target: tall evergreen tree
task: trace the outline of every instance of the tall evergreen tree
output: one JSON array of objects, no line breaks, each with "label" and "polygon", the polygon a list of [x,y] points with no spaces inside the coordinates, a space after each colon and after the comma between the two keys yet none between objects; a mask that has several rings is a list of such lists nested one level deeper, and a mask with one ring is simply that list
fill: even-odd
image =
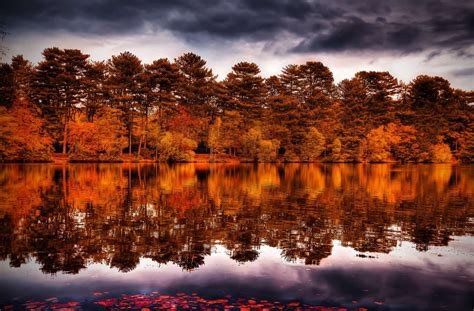
[{"label": "tall evergreen tree", "polygon": [[168,59],[157,59],[151,64],[145,65],[144,78],[144,83],[145,93],[147,97],[147,101],[152,109],[157,112],[159,119],[161,129],[164,129],[164,123],[171,113],[176,110],[177,98],[177,94],[180,81],[180,74],[178,68],[175,64],[170,63]]},{"label": "tall evergreen tree", "polygon": [[14,99],[14,85],[13,70],[10,64],[5,63],[1,63],[0,66],[0,106],[7,107],[11,107]]},{"label": "tall evergreen tree", "polygon": [[31,92],[30,88],[31,86],[31,76],[33,73],[33,69],[32,64],[21,55],[13,56],[11,65],[13,72],[14,98],[18,100],[28,100]]},{"label": "tall evergreen tree", "polygon": [[60,49],[55,47],[44,49],[43,54],[44,60],[37,65],[35,73],[32,79],[32,88],[34,88],[34,94],[33,99],[37,105],[41,108],[43,116],[46,120],[48,129],[55,139],[62,142],[62,153],[66,155],[67,149],[67,145],[68,125],[75,115],[86,96],[84,80],[88,69],[88,55],[84,54],[79,50],[73,49]]},{"label": "tall evergreen tree", "polygon": [[132,152],[132,140],[134,120],[140,104],[142,100],[142,92],[141,88],[143,67],[139,58],[130,52],[124,52],[113,57],[107,62],[108,72],[108,78],[106,82],[106,86],[110,94],[112,107],[122,110],[124,117],[124,122],[126,126],[128,134],[128,152],[130,156]]},{"label": "tall evergreen tree", "polygon": [[388,72],[363,71],[356,73],[355,78],[362,84],[365,94],[365,111],[367,111],[367,125],[372,129],[394,121],[396,111],[401,93],[401,89],[397,80]]},{"label": "tall evergreen tree", "polygon": [[209,110],[207,106],[209,98],[212,94],[213,83],[216,77],[213,75],[212,70],[206,67],[206,61],[199,56],[193,53],[186,53],[174,60],[181,75],[178,92],[179,100],[182,105],[194,116],[204,117],[208,116]]},{"label": "tall evergreen tree", "polygon": [[92,62],[89,67],[86,73],[86,77],[85,81],[86,87],[86,98],[83,104],[84,108],[84,112],[89,122],[93,122],[96,115],[99,111],[106,103],[108,99],[107,92],[105,85],[106,78],[107,72],[107,64],[102,61],[98,62]]},{"label": "tall evergreen tree", "polygon": [[255,63],[241,62],[233,66],[224,83],[228,90],[234,109],[240,111],[250,124],[251,121],[256,121],[262,116],[264,105],[265,88],[264,84],[264,80],[260,75],[260,69]]}]

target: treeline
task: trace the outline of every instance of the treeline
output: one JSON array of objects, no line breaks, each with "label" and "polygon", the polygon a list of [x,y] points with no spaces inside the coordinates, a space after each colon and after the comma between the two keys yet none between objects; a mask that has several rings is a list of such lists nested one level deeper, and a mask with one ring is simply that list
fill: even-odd
[{"label": "treeline", "polygon": [[280,75],[263,78],[257,64],[246,62],[237,63],[223,81],[219,81],[201,57],[188,52],[172,61],[164,58],[145,64],[129,51],[113,56],[107,61],[93,62],[78,49],[47,48],[43,53],[43,60],[34,66],[21,56],[13,57],[11,63],[0,64],[0,159],[8,161],[33,161],[50,160],[53,152],[60,152],[73,161],[113,161],[122,159],[128,154],[128,159],[150,159],[164,161],[191,161],[196,153],[209,153],[212,161],[234,156],[247,161],[296,161],[375,162],[399,161],[404,162],[447,162],[455,160],[469,162],[474,159],[474,116],[473,112],[474,92],[453,89],[448,81],[440,77],[418,76],[406,86],[387,72],[359,71],[354,77],[335,84],[332,72],[320,61],[284,67]]}]

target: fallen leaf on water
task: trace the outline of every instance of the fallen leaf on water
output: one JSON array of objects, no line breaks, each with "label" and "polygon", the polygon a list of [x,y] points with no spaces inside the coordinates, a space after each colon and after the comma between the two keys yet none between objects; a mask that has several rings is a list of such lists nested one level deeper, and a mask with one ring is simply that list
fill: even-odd
[{"label": "fallen leaf on water", "polygon": [[50,297],[52,298],[45,299],[45,301],[50,302],[56,302],[59,300],[55,297]]}]

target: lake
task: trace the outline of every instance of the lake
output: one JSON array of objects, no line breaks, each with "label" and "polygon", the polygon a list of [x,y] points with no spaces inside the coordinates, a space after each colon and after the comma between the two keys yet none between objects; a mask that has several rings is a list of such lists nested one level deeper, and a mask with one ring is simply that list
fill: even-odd
[{"label": "lake", "polygon": [[341,307],[350,310],[472,310],[474,304],[474,166],[421,164],[243,164],[237,165],[197,163],[172,165],[160,164],[5,164],[0,166],[0,307],[39,309],[127,307],[157,306],[183,309],[201,306],[246,308],[251,307]]}]

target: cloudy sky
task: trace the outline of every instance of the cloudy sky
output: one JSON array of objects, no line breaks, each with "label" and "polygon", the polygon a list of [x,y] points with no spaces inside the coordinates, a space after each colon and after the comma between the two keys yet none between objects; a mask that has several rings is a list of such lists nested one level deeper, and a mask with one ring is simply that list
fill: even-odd
[{"label": "cloudy sky", "polygon": [[103,60],[124,51],[135,53],[146,63],[161,57],[173,58],[191,50],[206,59],[210,67],[223,79],[233,64],[242,60],[255,62],[261,67],[263,76],[278,74],[285,65],[319,59],[332,70],[337,81],[351,76],[359,70],[388,70],[399,79],[408,82],[419,74],[439,75],[449,79],[454,87],[474,90],[474,0],[329,0],[137,0],[14,0],[0,2],[0,20],[8,34],[2,44],[9,49],[1,61],[9,61],[12,55],[22,54],[35,63],[41,59],[41,52],[45,47],[78,48],[90,55],[93,60]]}]

